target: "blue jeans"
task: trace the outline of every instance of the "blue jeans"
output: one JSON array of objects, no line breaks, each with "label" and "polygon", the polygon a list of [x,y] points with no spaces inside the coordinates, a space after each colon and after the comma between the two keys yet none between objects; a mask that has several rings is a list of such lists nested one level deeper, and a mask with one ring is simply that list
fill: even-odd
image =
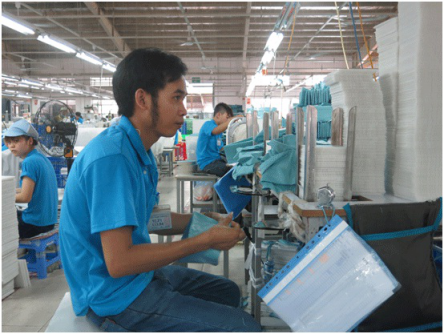
[{"label": "blue jeans", "polygon": [[223,159],[218,159],[205,166],[202,170],[203,172],[221,177],[225,175],[231,168],[231,166],[228,166],[226,161],[222,160]]},{"label": "blue jeans", "polygon": [[87,316],[104,331],[162,332],[261,332],[261,327],[250,315],[239,308],[240,300],[240,292],[238,286],[230,280],[199,271],[183,267],[170,265],[155,271],[152,281],[136,300],[127,307],[121,314],[105,317],[99,317],[90,309]]}]

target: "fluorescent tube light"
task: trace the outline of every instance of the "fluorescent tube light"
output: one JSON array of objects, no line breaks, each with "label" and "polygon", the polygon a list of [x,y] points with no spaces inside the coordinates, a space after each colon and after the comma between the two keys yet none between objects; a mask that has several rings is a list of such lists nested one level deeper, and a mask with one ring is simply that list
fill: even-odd
[{"label": "fluorescent tube light", "polygon": [[46,88],[52,89],[50,90],[54,90],[61,91],[62,89],[63,88],[57,85],[49,84],[48,84],[47,83]]},{"label": "fluorescent tube light", "polygon": [[265,52],[260,62],[266,66],[270,63],[274,56],[274,52],[269,50]]},{"label": "fluorescent tube light", "polygon": [[31,96],[22,94],[17,94],[16,96],[20,98],[31,98]]},{"label": "fluorescent tube light", "polygon": [[59,41],[48,35],[39,35],[37,39],[42,42],[54,47],[65,52],[70,53],[74,53],[77,51],[76,50],[69,46],[65,44],[61,41]]},{"label": "fluorescent tube light", "polygon": [[24,87],[29,88],[29,85],[22,83],[18,83],[19,88],[20,87]]},{"label": "fluorescent tube light", "polygon": [[106,62],[104,62],[102,67],[104,67],[102,68],[111,72],[115,72],[116,70],[116,66],[110,63]]},{"label": "fluorescent tube light", "polygon": [[35,31],[17,20],[18,19],[13,19],[8,17],[3,14],[2,17],[2,25],[4,25],[12,29],[25,35],[31,35],[35,34]]},{"label": "fluorescent tube light", "polygon": [[20,80],[14,77],[10,76],[8,76],[3,74],[2,77],[3,80],[18,81]]},{"label": "fluorescent tube light", "polygon": [[266,45],[265,49],[274,52],[276,52],[280,44],[283,39],[283,33],[279,32],[273,32],[270,36],[266,44]]},{"label": "fluorescent tube light", "polygon": [[82,52],[77,53],[76,56],[77,57],[93,64],[98,65],[102,65],[102,61],[98,57],[94,56],[93,55],[82,51]]},{"label": "fluorescent tube light", "polygon": [[39,87],[43,86],[43,84],[37,81],[26,79],[22,79],[21,82],[27,84],[35,86],[39,86]]},{"label": "fluorescent tube light", "polygon": [[70,93],[79,94],[84,94],[79,90],[74,88],[66,87],[65,90],[66,91]]}]

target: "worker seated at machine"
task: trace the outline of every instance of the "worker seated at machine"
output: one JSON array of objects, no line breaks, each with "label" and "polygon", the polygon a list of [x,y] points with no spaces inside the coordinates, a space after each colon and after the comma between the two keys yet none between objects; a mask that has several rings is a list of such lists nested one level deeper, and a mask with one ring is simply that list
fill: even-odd
[{"label": "worker seated at machine", "polygon": [[16,200],[17,203],[27,203],[28,205],[24,211],[17,211],[19,226],[19,238],[29,238],[52,230],[57,222],[58,192],[56,175],[53,167],[48,159],[35,149],[38,144],[38,133],[30,123],[25,120],[20,120],[12,125],[4,134],[4,141],[10,150],[14,155],[23,159],[22,166],[22,171],[20,177],[20,189],[17,189]]},{"label": "worker seated at machine", "polygon": [[[163,243],[151,243],[147,224],[158,199],[157,193],[158,173],[155,159],[151,147],[162,137],[173,137],[181,126],[187,113],[183,101],[187,94],[185,75],[187,68],[180,58],[157,49],[135,49],[120,62],[113,76],[113,90],[121,118],[119,124],[108,128],[90,142],[77,157],[72,167],[65,190],[60,219],[60,242],[62,262],[72,298],[73,308],[77,316],[85,315],[100,328],[107,331],[190,331],[259,332],[261,328],[251,315],[239,308],[240,296],[239,286],[228,279],[185,267],[170,264],[193,254],[208,250],[229,250],[246,237],[238,224],[231,221],[231,215],[218,220],[215,225],[200,234],[178,241]],[[189,226],[192,214],[171,213],[171,229],[167,230],[171,235],[181,233]]]},{"label": "worker seated at machine", "polygon": [[214,109],[213,119],[204,123],[199,133],[196,152],[198,165],[201,170],[206,173],[216,175],[220,177],[224,175],[230,170],[231,166],[228,166],[226,161],[221,157],[220,153],[223,149],[222,134],[227,128],[232,119],[243,116],[242,115],[234,117],[232,109],[226,103],[218,103]]}]

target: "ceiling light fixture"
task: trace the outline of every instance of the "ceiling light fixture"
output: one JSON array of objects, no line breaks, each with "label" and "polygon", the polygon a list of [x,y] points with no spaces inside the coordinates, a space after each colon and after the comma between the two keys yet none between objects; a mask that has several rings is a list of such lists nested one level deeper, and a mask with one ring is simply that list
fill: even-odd
[{"label": "ceiling light fixture", "polygon": [[57,85],[49,84],[48,85],[47,83],[46,88],[50,88],[48,89],[54,90],[61,91],[63,88]]},{"label": "ceiling light fixture", "polygon": [[76,56],[77,57],[93,64],[98,65],[102,65],[103,63],[101,59],[93,55],[82,51],[77,53]]},{"label": "ceiling light fixture", "polygon": [[45,34],[41,34],[43,35],[39,35],[37,39],[42,42],[52,46],[58,49],[68,53],[75,53],[76,51],[75,49],[67,45],[63,42],[56,39],[55,38]]},{"label": "ceiling light fixture", "polygon": [[266,44],[265,49],[271,51],[275,53],[283,39],[283,33],[281,32],[272,32]]},{"label": "ceiling light fixture", "polygon": [[116,70],[116,66],[110,63],[105,61],[103,64],[102,68],[111,72],[115,72]]},{"label": "ceiling light fixture", "polygon": [[28,84],[34,86],[38,86],[40,87],[45,86],[43,84],[37,81],[28,79],[22,79],[21,82],[25,84]]},{"label": "ceiling light fixture", "polygon": [[20,80],[14,77],[2,74],[2,79],[5,80],[15,81],[19,81]]},{"label": "ceiling light fixture", "polygon": [[27,26],[23,23],[21,22],[17,19],[6,16],[2,13],[2,25],[4,25],[12,29],[25,35],[31,35],[35,34],[35,31],[31,28]]}]

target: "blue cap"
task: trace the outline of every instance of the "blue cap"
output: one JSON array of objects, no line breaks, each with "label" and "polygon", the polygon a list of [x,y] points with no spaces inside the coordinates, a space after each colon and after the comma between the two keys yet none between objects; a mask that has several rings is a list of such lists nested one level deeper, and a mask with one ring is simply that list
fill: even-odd
[{"label": "blue cap", "polygon": [[25,136],[29,136],[37,140],[38,140],[39,136],[38,133],[32,125],[27,121],[23,119],[14,123],[3,133],[3,137],[12,137]]}]

